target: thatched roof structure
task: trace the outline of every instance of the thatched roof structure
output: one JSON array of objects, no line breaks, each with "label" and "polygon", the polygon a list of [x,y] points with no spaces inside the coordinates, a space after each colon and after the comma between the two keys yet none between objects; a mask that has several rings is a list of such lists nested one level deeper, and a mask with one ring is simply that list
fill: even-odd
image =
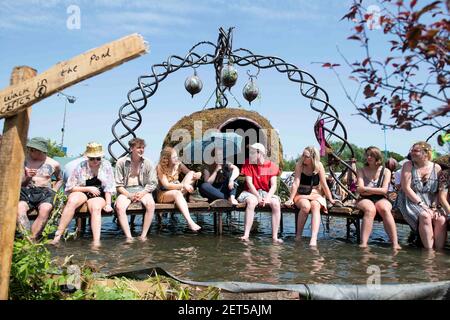
[{"label": "thatched roof structure", "polygon": [[[232,130],[244,137],[241,151],[248,157],[248,144],[259,142],[265,145],[267,150],[267,155],[269,159],[279,165],[282,170],[283,164],[283,152],[281,143],[278,133],[268,120],[255,111],[251,111],[238,108],[222,108],[220,109],[211,109],[195,112],[181,119],[170,129],[165,138],[163,143],[163,147],[168,146],[177,147],[179,151],[192,140],[200,138],[205,131],[209,129],[216,129],[222,132],[228,132]],[[181,130],[187,130],[191,138],[190,140],[183,140],[180,136]],[[253,141],[250,136],[254,137],[251,132],[256,133],[257,141]]]}]

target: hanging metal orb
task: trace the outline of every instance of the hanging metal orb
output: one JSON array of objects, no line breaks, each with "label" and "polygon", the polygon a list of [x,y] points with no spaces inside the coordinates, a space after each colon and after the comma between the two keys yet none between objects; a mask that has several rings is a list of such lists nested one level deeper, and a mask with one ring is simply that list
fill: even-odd
[{"label": "hanging metal orb", "polygon": [[251,80],[244,86],[243,91],[243,95],[246,100],[251,104],[252,101],[258,97],[259,93],[259,89],[253,79],[249,79]]},{"label": "hanging metal orb", "polygon": [[193,96],[201,91],[203,86],[201,79],[194,73],[194,75],[187,77],[185,81],[185,89],[190,93],[192,98],[193,98]]},{"label": "hanging metal orb", "polygon": [[230,88],[236,84],[238,76],[237,70],[230,64],[226,64],[223,68],[221,72],[221,81],[224,86]]}]

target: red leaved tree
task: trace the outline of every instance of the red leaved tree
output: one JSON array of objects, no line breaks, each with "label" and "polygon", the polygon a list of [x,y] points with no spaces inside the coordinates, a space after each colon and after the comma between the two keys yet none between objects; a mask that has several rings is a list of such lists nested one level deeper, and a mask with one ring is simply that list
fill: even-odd
[{"label": "red leaved tree", "polygon": [[[448,95],[450,84],[449,72],[450,30],[449,12],[450,0],[423,3],[419,1],[385,0],[366,8],[363,0],[354,0],[348,12],[343,18],[354,24],[353,33],[347,38],[361,43],[364,58],[352,63],[339,51],[352,73],[350,78],[358,83],[357,95],[353,97],[344,85],[336,69],[340,64],[324,63],[323,67],[332,69],[337,76],[348,98],[356,108],[359,114],[372,123],[386,126],[394,129],[399,128],[409,130],[425,126],[431,126],[440,129],[449,126],[450,105]],[[372,53],[375,37],[379,38],[380,32],[385,34],[381,37],[385,48],[381,55]],[[377,43],[377,52],[380,52],[379,39]]]}]

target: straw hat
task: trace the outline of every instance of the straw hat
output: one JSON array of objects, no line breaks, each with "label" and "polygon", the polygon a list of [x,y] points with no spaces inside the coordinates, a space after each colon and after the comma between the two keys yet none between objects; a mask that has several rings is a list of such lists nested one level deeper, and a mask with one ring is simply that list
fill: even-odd
[{"label": "straw hat", "polygon": [[91,142],[87,144],[85,153],[84,154],[85,156],[89,158],[94,157],[102,157],[104,154],[103,150],[102,145],[95,142]]}]

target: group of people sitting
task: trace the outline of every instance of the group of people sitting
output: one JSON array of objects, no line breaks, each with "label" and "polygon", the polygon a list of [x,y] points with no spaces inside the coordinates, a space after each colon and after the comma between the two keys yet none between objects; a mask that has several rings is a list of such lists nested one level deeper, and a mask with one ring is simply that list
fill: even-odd
[{"label": "group of people sitting", "polygon": [[[281,201],[277,193],[277,178],[281,173],[279,167],[267,158],[265,146],[258,142],[249,146],[249,157],[240,169],[224,158],[222,149],[214,149],[214,163],[200,172],[194,172],[179,160],[176,149],[166,146],[161,152],[159,162],[155,167],[144,155],[146,145],[144,139],[134,138],[129,141],[129,154],[119,159],[113,169],[109,161],[105,159],[102,146],[94,142],[87,144],[85,154],[69,174],[65,186],[68,199],[61,216],[52,244],[58,243],[79,207],[86,203],[91,216],[90,222],[94,244],[99,244],[101,229],[101,212],[113,212],[112,201],[113,195],[118,194],[114,206],[118,221],[128,240],[132,237],[126,213],[128,206],[134,202],[141,202],[146,211],[140,238],[145,240],[153,219],[156,203],[174,203],[186,220],[189,228],[196,233],[202,228],[190,217],[188,202],[228,199],[232,205],[246,203],[243,240],[248,240],[253,223],[256,207],[270,206],[272,213],[272,238],[274,242],[282,242],[278,235],[281,217]],[[418,230],[425,248],[443,248],[447,233],[446,225],[449,207],[448,200],[448,173],[441,173],[441,168],[431,161],[431,147],[422,141],[413,145],[411,152],[411,160],[403,166],[400,191],[397,202],[398,207],[413,230]],[[32,138],[27,145],[28,153],[26,158],[19,205],[18,225],[22,229],[30,229],[32,238],[38,238],[52,210],[55,191],[61,187],[63,180],[59,163],[47,156],[48,149],[47,142],[41,138]],[[317,149],[311,146],[305,148],[295,167],[294,179],[289,198],[284,204],[299,208],[296,237],[301,238],[308,215],[312,216],[310,246],[316,246],[320,223],[320,214],[327,211],[327,201],[331,206],[336,202],[327,183],[326,174]],[[371,232],[374,218],[377,213],[383,218],[383,222],[394,248],[399,248],[395,222],[392,215],[392,205],[386,196],[391,178],[391,171],[384,167],[381,151],[375,147],[368,147],[365,152],[366,160],[364,167],[358,170],[357,181],[357,191],[360,195],[356,205],[364,212],[361,246],[366,247]],[[39,215],[31,226],[26,213],[33,208],[37,209]],[[240,175],[245,176],[244,190],[237,196],[237,179]],[[56,180],[52,190],[52,175]],[[196,195],[197,186],[200,195]],[[185,177],[180,181],[182,173]]]}]

